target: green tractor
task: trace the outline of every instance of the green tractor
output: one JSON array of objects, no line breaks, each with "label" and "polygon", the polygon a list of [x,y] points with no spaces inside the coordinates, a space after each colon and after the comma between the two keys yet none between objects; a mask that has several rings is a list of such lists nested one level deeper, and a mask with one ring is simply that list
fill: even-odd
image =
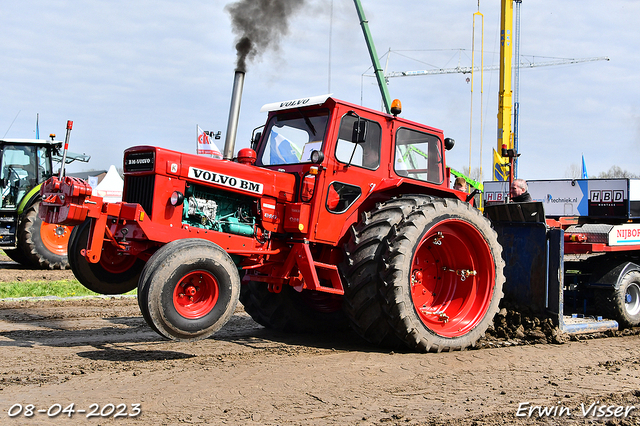
[{"label": "green tractor", "polygon": [[72,227],[45,223],[37,216],[40,199],[40,185],[54,174],[54,163],[70,163],[76,160],[88,162],[91,156],[67,152],[65,157],[62,152],[63,142],[54,140],[55,135],[51,135],[51,140],[33,139],[8,139],[0,140],[0,248],[13,260],[27,267],[47,269],[64,269],[68,268],[67,247]]}]

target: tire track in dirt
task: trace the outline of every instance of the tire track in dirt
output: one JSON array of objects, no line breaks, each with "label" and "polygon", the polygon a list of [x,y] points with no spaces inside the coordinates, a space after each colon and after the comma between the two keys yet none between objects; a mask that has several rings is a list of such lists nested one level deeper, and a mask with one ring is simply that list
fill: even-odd
[{"label": "tire track in dirt", "polygon": [[[514,417],[520,403],[567,406],[577,410],[581,402],[612,401],[639,401],[635,394],[640,388],[640,338],[633,336],[575,341],[560,345],[527,345],[437,354],[389,353],[363,343],[349,333],[316,336],[275,333],[258,326],[240,309],[214,338],[188,343],[163,341],[144,324],[133,298],[63,301],[25,301],[0,303],[0,416],[6,417],[6,409],[17,403],[48,407],[55,403],[75,403],[77,407],[111,403],[142,403],[142,419],[101,419],[100,424],[176,424],[180,423],[293,425],[298,424],[472,424],[530,424],[532,420]],[[65,424],[86,424],[86,418],[64,419]],[[29,424],[46,424],[50,420],[41,415]],[[577,422],[573,417],[562,421]]]}]

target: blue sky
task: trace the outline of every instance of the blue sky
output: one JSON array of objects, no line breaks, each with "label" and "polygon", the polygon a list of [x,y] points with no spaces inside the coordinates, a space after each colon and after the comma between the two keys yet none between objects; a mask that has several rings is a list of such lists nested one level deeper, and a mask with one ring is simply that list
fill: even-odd
[{"label": "blue sky", "polygon": [[[154,145],[194,153],[196,145],[196,127],[225,133],[236,58],[231,21],[225,7],[230,1],[51,0],[23,0],[0,5],[0,64],[0,137],[34,138],[37,113],[41,137],[54,133],[63,140],[66,120],[74,120],[69,149],[93,155],[90,164],[73,165],[69,170],[106,169],[112,164],[121,167],[123,150],[133,145]],[[530,179],[564,178],[570,165],[580,165],[583,153],[590,176],[616,165],[638,174],[636,155],[640,150],[640,61],[636,46],[640,36],[640,2],[630,0],[584,1],[579,0],[522,2],[521,53],[526,59],[609,57],[611,61],[525,69],[520,75],[520,150],[519,177]],[[306,0],[306,5],[290,18],[288,31],[276,49],[269,50],[247,68],[236,149],[247,146],[252,130],[265,122],[266,114],[258,112],[263,104],[332,92],[337,98],[379,109],[380,95],[374,78],[363,76],[370,73],[370,60],[352,0]],[[382,62],[389,72],[471,65],[472,16],[478,9],[478,0],[402,1],[361,0]],[[390,96],[403,100],[403,117],[437,127],[456,140],[455,148],[447,154],[448,165],[458,169],[469,165],[471,144],[471,167],[482,166],[485,179],[489,179],[492,147],[496,147],[498,72],[484,73],[482,95],[477,74],[472,98],[467,75],[455,74],[390,79]],[[499,0],[480,0],[480,11],[484,16],[484,65],[499,63]],[[480,38],[479,23],[476,19],[476,41]]]}]

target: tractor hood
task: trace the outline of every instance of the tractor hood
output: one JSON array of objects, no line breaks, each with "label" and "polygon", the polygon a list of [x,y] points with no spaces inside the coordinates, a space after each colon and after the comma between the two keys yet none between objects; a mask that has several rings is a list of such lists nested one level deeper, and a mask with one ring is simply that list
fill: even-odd
[{"label": "tractor hood", "polygon": [[139,146],[127,149],[124,154],[124,169],[125,175],[155,173],[217,188],[224,191],[229,191],[257,197],[267,196],[284,201],[295,201],[295,177],[290,174],[226,160],[222,160],[174,151],[162,148],[150,146]]}]

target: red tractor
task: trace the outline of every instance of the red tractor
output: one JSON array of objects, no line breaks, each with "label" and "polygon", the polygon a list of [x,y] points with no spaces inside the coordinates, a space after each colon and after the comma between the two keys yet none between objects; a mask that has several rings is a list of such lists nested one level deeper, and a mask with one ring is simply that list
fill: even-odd
[{"label": "red tractor", "polygon": [[[324,96],[266,105],[269,116],[263,131],[255,134],[250,148],[241,149],[235,159],[218,160],[151,146],[135,146],[124,151],[124,202],[108,203],[92,195],[86,182],[69,177],[49,180],[44,187],[40,215],[46,222],[76,225],[69,244],[69,263],[78,280],[90,289],[103,294],[118,294],[137,288],[139,308],[150,327],[166,338],[178,340],[200,339],[211,335],[229,321],[239,299],[253,319],[266,327],[286,331],[321,331],[349,325],[370,343],[422,351],[456,350],[472,346],[484,334],[498,309],[504,283],[502,249],[490,222],[466,200],[468,194],[449,189],[449,172],[445,165],[445,150],[453,147],[453,140],[444,138],[442,131],[397,117],[398,108],[390,115]],[[228,133],[224,153],[233,152],[235,125],[230,115],[231,140]]]}]

